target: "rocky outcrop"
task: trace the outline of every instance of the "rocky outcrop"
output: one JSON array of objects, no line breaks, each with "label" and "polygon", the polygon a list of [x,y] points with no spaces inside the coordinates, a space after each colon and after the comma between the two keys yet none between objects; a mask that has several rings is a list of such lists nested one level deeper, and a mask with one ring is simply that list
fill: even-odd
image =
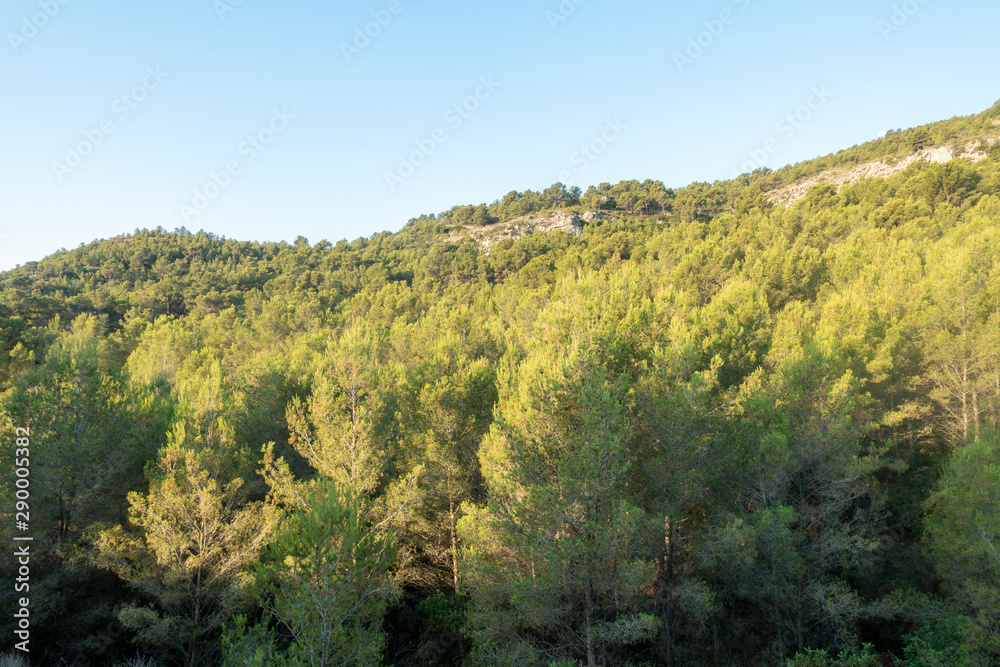
[{"label": "rocky outcrop", "polygon": [[996,137],[990,137],[979,141],[971,142],[959,150],[949,145],[925,149],[903,159],[882,160],[853,167],[839,167],[825,171],[813,177],[774,192],[770,198],[778,205],[790,206],[805,195],[814,185],[829,184],[840,186],[854,183],[867,178],[886,178],[903,171],[915,162],[921,160],[931,163],[946,163],[961,158],[977,162],[989,156],[981,149],[1000,140]]},{"label": "rocky outcrop", "polygon": [[458,233],[448,237],[451,241],[472,237],[488,257],[492,248],[497,242],[507,239],[515,240],[538,233],[557,231],[580,237],[586,225],[598,221],[615,219],[605,214],[589,211],[579,215],[563,212],[537,217],[527,216],[494,225],[479,227],[463,227]]},{"label": "rocky outcrop", "polygon": [[584,220],[579,216],[562,213],[558,213],[551,217],[539,220],[535,222],[532,232],[561,231],[577,237],[582,236],[584,225]]}]

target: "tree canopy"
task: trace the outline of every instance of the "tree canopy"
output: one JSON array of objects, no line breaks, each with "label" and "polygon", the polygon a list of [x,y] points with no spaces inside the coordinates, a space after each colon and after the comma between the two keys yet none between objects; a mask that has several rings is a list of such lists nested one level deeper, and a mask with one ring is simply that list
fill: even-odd
[{"label": "tree canopy", "polygon": [[[786,207],[779,192],[832,168],[908,158],[927,148],[989,140],[1000,105],[982,114],[909,130],[800,165],[680,188],[649,180],[509,193],[497,201],[414,218],[398,232],[339,242],[254,243],[185,230],[143,230],[69,250],[0,274],[0,422],[12,443],[16,427],[31,429],[31,492],[21,511],[13,476],[0,482],[8,540],[16,511],[32,512],[32,632],[38,665],[123,660],[140,652],[156,665],[752,665],[990,665],[1000,660],[1000,445],[1000,152],[983,142],[978,156],[939,164],[918,160],[888,178],[815,185]],[[536,229],[534,221],[555,215],[579,221],[582,233]],[[28,455],[13,445],[0,453],[9,471]],[[101,629],[113,623],[121,632],[106,642]]]}]

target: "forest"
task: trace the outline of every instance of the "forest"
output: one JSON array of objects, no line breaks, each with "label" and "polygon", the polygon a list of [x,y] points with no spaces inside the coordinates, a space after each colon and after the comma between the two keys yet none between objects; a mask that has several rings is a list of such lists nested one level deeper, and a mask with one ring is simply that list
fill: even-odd
[{"label": "forest", "polygon": [[[1000,103],[983,113],[904,131],[810,162],[677,189],[649,180],[509,193],[496,201],[414,218],[398,232],[338,242],[257,243],[181,229],[145,229],[71,249],[0,274],[0,532],[7,545],[30,545],[30,578],[13,558],[0,559],[4,666],[111,665],[116,667],[535,666],[983,667],[1000,664],[1000,129]],[[926,148],[977,142],[982,158],[915,162],[890,177],[814,186],[788,207],[774,201],[776,191],[833,168],[904,159]],[[601,212],[577,236],[554,230],[498,240],[485,250],[464,232],[557,213]],[[18,650],[21,607],[30,615],[30,651]]]}]

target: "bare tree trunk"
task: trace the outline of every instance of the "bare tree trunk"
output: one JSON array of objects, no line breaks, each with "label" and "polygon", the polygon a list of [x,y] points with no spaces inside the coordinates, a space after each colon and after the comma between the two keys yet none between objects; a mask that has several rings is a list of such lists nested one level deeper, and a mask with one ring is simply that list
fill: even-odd
[{"label": "bare tree trunk", "polygon": [[980,436],[980,415],[978,393],[974,388],[972,394],[972,415],[974,430],[974,436],[977,441]]},{"label": "bare tree trunk", "polygon": [[804,647],[803,620],[803,605],[802,594],[803,578],[799,574],[796,584],[796,609],[795,628],[797,648],[800,653]]},{"label": "bare tree trunk", "polygon": [[673,533],[674,527],[669,517],[665,517],[666,556],[665,573],[666,592],[664,624],[667,645],[666,648],[666,663],[667,667],[672,667],[672,590],[673,582],[672,578],[673,566]]},{"label": "bare tree trunk", "polygon": [[197,634],[200,621],[201,603],[201,569],[199,568],[196,573],[195,582],[194,619],[193,627],[190,639],[189,667],[198,667],[197,662],[197,646],[198,648]]},{"label": "bare tree trunk", "polygon": [[198,667],[197,662],[197,630],[200,619],[200,605],[196,602],[195,606],[194,623],[194,629],[192,632],[190,639],[190,647],[188,667]]},{"label": "bare tree trunk", "polygon": [[962,427],[964,444],[968,443],[970,416],[969,418],[968,391],[968,363],[966,359],[963,368],[963,375],[962,380],[963,384],[962,391]]},{"label": "bare tree trunk", "polygon": [[454,501],[450,501],[449,505],[450,513],[450,528],[452,551],[452,563],[454,591],[456,595],[460,593],[459,578],[459,567],[457,557],[457,536],[455,514]]},{"label": "bare tree trunk", "polygon": [[785,644],[782,619],[780,612],[776,612],[778,633],[778,640],[780,660],[783,665],[785,662]]},{"label": "bare tree trunk", "polygon": [[587,653],[588,667],[597,667],[596,658],[596,651],[594,631],[593,594],[592,587],[592,583],[588,580],[586,587],[586,624],[587,646]]}]

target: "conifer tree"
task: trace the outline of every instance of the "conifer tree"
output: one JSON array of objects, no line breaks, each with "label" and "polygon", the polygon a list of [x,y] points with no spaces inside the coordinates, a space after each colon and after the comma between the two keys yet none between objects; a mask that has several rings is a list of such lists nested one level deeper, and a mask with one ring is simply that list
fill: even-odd
[{"label": "conifer tree", "polygon": [[212,453],[183,446],[176,431],[151,476],[148,494],[129,494],[129,518],[132,530],[120,526],[102,532],[97,542],[100,560],[150,600],[150,606],[128,604],[118,612],[123,626],[135,632],[139,643],[169,653],[180,653],[188,667],[196,667],[211,660],[219,629],[234,615],[248,609],[249,599],[245,589],[249,579],[248,569],[270,538],[278,518],[275,508],[261,503],[241,504],[243,479],[221,479]]},{"label": "conifer tree", "polygon": [[396,597],[396,588],[388,573],[396,558],[392,537],[371,525],[363,496],[326,480],[318,485],[308,497],[309,510],[295,513],[284,522],[256,570],[257,592],[271,616],[288,630],[293,640],[287,654],[292,663],[320,667],[365,667],[380,664],[386,641],[382,625],[387,606]]},{"label": "conifer tree", "polygon": [[527,359],[504,383],[496,422],[483,446],[480,458],[491,500],[485,509],[470,508],[460,524],[472,596],[470,631],[476,644],[475,657],[481,664],[510,664],[525,659],[583,659],[589,667],[604,663],[619,647],[648,639],[657,630],[654,618],[642,614],[644,591],[653,581],[653,567],[638,553],[644,517],[628,484],[632,464],[631,431],[625,412],[626,387],[594,362],[594,357],[578,344],[565,351],[547,345]]}]

